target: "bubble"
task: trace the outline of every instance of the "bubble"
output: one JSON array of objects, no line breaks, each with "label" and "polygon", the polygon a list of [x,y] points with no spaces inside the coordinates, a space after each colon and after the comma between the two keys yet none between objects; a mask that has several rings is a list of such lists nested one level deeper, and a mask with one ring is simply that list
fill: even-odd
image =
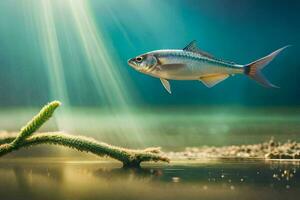
[{"label": "bubble", "polygon": [[172,177],[172,182],[176,183],[179,182],[180,182],[180,178],[178,177]]}]

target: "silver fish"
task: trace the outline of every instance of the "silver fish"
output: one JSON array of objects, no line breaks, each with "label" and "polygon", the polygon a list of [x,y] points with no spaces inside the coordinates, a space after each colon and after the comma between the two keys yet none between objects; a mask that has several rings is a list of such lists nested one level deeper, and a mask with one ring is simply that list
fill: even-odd
[{"label": "silver fish", "polygon": [[267,80],[261,72],[262,69],[268,64],[283,50],[289,46],[286,46],[277,50],[265,57],[245,65],[241,65],[215,58],[215,57],[197,47],[195,40],[190,43],[182,50],[176,50],[172,49],[168,50],[158,50],[149,52],[138,56],[128,60],[128,64],[136,70],[140,72],[160,79],[165,89],[171,94],[171,87],[168,80],[198,80],[208,87],[212,87],[226,79],[231,75],[238,74],[245,74],[263,86],[270,88],[279,88]]}]

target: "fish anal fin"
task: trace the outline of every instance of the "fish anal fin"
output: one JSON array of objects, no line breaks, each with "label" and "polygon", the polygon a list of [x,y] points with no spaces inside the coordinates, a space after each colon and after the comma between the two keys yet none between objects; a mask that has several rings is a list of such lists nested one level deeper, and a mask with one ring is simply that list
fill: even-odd
[{"label": "fish anal fin", "polygon": [[169,93],[171,94],[171,89],[169,81],[165,79],[161,78],[160,79],[160,80],[164,87],[168,92]]},{"label": "fish anal fin", "polygon": [[203,77],[202,76],[199,80],[206,86],[210,88],[221,82],[229,77],[229,75],[227,74],[218,74],[216,75],[212,75]]},{"label": "fish anal fin", "polygon": [[188,51],[200,54],[200,55],[213,59],[214,57],[214,56],[200,49],[197,45],[197,41],[195,40],[194,40],[188,44],[183,50],[186,51]]}]

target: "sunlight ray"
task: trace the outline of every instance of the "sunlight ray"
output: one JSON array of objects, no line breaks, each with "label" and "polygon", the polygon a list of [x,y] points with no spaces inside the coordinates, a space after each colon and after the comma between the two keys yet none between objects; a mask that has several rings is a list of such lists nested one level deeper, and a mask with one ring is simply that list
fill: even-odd
[{"label": "sunlight ray", "polygon": [[[50,94],[51,99],[58,99],[63,102],[66,108],[59,115],[58,125],[61,130],[73,131],[72,126],[72,112],[70,108],[72,105],[71,93],[78,93],[77,96],[80,96],[80,91],[70,91],[69,84],[81,84],[71,75],[76,75],[77,79],[82,75],[77,72],[84,71],[92,82],[101,103],[101,107],[105,108],[110,114],[110,123],[114,122],[114,131],[111,132],[117,141],[122,140],[133,141],[142,145],[141,135],[142,131],[142,120],[136,118],[130,107],[135,103],[132,99],[134,91],[131,86],[130,82],[125,71],[118,68],[119,61],[118,55],[113,55],[114,49],[109,41],[109,38],[105,37],[99,25],[95,21],[87,1],[80,1],[67,0],[61,1],[43,0],[36,4],[32,0],[33,17],[43,60],[47,72],[51,96]],[[72,59],[81,59],[85,64],[81,65]],[[86,89],[79,85],[80,90]],[[91,124],[85,125],[90,126]]]}]

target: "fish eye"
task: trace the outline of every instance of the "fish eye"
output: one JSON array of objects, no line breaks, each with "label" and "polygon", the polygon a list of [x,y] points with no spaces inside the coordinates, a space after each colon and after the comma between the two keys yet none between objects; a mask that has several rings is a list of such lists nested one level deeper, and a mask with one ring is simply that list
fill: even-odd
[{"label": "fish eye", "polygon": [[144,59],[141,57],[137,57],[136,60],[138,62],[140,62]]}]

